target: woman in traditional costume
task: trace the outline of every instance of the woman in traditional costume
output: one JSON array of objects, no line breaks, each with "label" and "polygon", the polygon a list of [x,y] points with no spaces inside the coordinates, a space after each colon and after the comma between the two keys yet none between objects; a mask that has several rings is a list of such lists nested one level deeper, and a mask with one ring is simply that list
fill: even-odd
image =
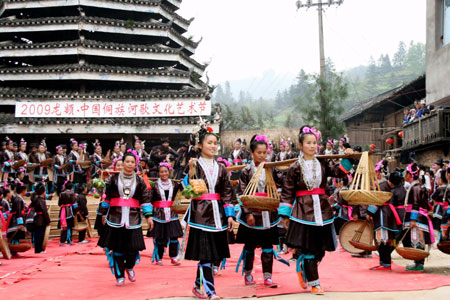
[{"label": "woman in traditional costume", "polygon": [[[440,232],[440,242],[447,240],[450,240],[449,224],[450,210],[450,184],[448,184],[444,195],[443,202],[445,208],[444,213],[441,221]],[[446,173],[446,178],[448,182],[450,179],[450,168],[448,168],[445,173]],[[444,173],[444,170],[440,171]]]},{"label": "woman in traditional costume", "polygon": [[74,226],[74,212],[78,205],[76,202],[76,198],[75,194],[72,189],[73,187],[73,183],[66,180],[63,185],[62,190],[59,196],[58,204],[60,207],[59,219],[58,226],[61,230],[60,235],[60,246],[66,245],[66,241],[69,245],[73,243],[72,242],[72,229]]},{"label": "woman in traditional costume", "polygon": [[370,205],[368,208],[368,220],[373,220],[376,240],[378,244],[379,260],[379,264],[369,270],[382,271],[391,270],[391,254],[395,247],[395,242],[402,230],[402,222],[404,215],[404,204],[406,192],[402,184],[402,178],[400,172],[392,172],[389,176],[388,180],[381,183],[380,186],[381,191],[392,192],[392,198],[381,206]]},{"label": "woman in traditional costume", "polygon": [[[405,202],[407,203],[406,212],[403,224],[404,234],[403,243],[405,247],[410,247],[424,250],[426,245],[431,245],[434,241],[434,234],[433,225],[428,213],[429,208],[428,203],[428,194],[426,190],[422,188],[421,184],[419,181],[419,167],[414,162],[413,164],[408,165],[404,177],[406,182],[410,183],[410,186],[407,192]],[[415,261],[414,264],[406,267],[407,271],[424,271],[424,260]]]},{"label": "woman in traditional costume", "polygon": [[[287,172],[283,185],[279,213],[283,218],[284,227],[288,227],[286,244],[292,248],[296,248],[300,253],[297,262],[297,271],[302,288],[312,287],[312,294],[324,294],[320,284],[318,269],[318,264],[324,256],[326,251],[335,251],[337,244],[336,234],[333,223],[334,218],[331,207],[325,194],[325,190],[327,183],[327,177],[345,177],[353,166],[347,159],[343,159],[340,165],[331,166],[329,161],[318,161],[315,155],[320,135],[314,127],[304,126],[300,129],[299,138],[299,145],[301,152],[297,161],[291,165]],[[352,149],[348,149],[345,154],[352,154]]]},{"label": "woman in traditional costume", "polygon": [[67,161],[63,153],[63,149],[62,145],[60,145],[56,147],[57,154],[53,157],[54,173],[54,180],[56,187],[56,192],[58,196],[61,194],[64,183],[67,181],[67,174],[66,169],[64,165]]},{"label": "woman in traditional costume", "polygon": [[180,265],[178,257],[179,243],[178,239],[183,236],[183,231],[180,224],[178,216],[175,212],[171,211],[171,207],[177,194],[182,188],[181,183],[177,183],[170,179],[169,178],[170,172],[174,172],[172,166],[166,162],[159,163],[158,173],[159,171],[159,177],[155,184],[154,188],[150,190],[151,196],[151,201],[153,208],[153,216],[154,226],[153,230],[147,232],[147,237],[153,237],[154,241],[154,249],[152,262],[156,262],[157,265],[161,265],[165,247],[169,244],[169,255],[171,259],[171,265]]},{"label": "woman in traditional costume", "polygon": [[446,203],[446,195],[448,191],[448,185],[447,174],[444,169],[437,173],[438,177],[436,181],[438,186],[431,196],[431,198],[433,201],[433,227],[439,231],[442,221],[443,217],[448,209],[448,203]]},{"label": "woman in traditional costume", "polygon": [[[265,287],[275,288],[279,285],[272,280],[272,273],[274,253],[273,246],[278,244],[278,233],[277,224],[281,221],[277,212],[250,210],[241,204],[236,220],[240,223],[236,242],[244,245],[243,251],[237,265],[236,272],[242,260],[243,264],[244,285],[255,285],[256,283],[252,274],[255,254],[255,249],[260,246],[262,249],[261,260]],[[250,149],[253,159],[251,163],[242,171],[239,183],[240,194],[243,193],[260,164],[266,160],[268,145],[268,141],[266,136],[255,135],[250,142]],[[258,186],[258,195],[267,197],[266,184],[266,170],[263,170]],[[281,175],[274,169],[269,170],[275,181],[280,184]]]},{"label": "woman in traditional costume", "polygon": [[35,214],[34,219],[34,229],[32,233],[33,237],[34,245],[35,249],[35,253],[40,253],[44,252],[42,248],[44,240],[46,228],[51,222],[47,207],[45,200],[46,189],[44,184],[40,182],[41,183],[37,183],[33,194],[31,194],[31,206],[34,210]]},{"label": "woman in traditional costume", "polygon": [[153,229],[153,222],[150,217],[152,212],[150,201],[150,196],[145,183],[143,179],[134,172],[139,162],[139,157],[136,151],[129,150],[123,155],[124,169],[118,174],[114,174],[106,184],[105,197],[101,204],[101,210],[104,226],[102,233],[99,239],[98,245],[108,250],[107,254],[111,269],[116,278],[116,285],[121,286],[125,284],[125,272],[128,276],[128,279],[132,282],[136,281],[136,275],[134,269],[135,263],[140,260],[139,251],[145,250],[145,245],[141,226],[141,209],[148,222],[150,231]]},{"label": "woman in traditional costume", "polygon": [[[233,220],[235,213],[233,205],[233,187],[229,180],[229,176],[225,166],[219,164],[214,160],[214,156],[218,148],[219,136],[209,127],[207,127],[202,124],[197,134],[197,141],[201,154],[199,158],[191,158],[189,165],[189,177],[191,178],[195,176],[199,179],[203,179],[209,192],[191,200],[185,219],[190,229],[185,256],[185,259],[199,261],[195,283],[192,292],[197,299],[221,299],[216,294],[214,283],[213,267],[215,262],[220,261],[231,256],[230,255],[227,239],[227,230],[233,230]],[[201,288],[202,286],[207,295],[204,295]]]}]

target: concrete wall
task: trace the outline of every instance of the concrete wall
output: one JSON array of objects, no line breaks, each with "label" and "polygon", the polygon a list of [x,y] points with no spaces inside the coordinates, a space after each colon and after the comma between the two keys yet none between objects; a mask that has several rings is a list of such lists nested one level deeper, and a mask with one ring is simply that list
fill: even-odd
[{"label": "concrete wall", "polygon": [[440,46],[441,26],[441,0],[427,0],[427,10],[426,14],[427,20],[427,38],[426,55],[427,59],[426,76],[426,84],[427,94],[426,98],[427,104],[432,104],[436,106],[450,106],[450,85],[448,81],[450,77],[450,43],[443,47]]}]

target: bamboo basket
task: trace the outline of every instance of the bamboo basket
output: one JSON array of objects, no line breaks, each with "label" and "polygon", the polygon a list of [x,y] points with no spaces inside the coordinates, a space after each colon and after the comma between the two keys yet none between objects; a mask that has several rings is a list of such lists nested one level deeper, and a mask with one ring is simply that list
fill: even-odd
[{"label": "bamboo basket", "polygon": [[450,254],[450,240],[444,240],[446,241],[441,241],[441,242],[437,244],[438,249],[442,252],[446,254]]},{"label": "bamboo basket", "polygon": [[358,167],[351,185],[350,189],[346,191],[341,191],[342,198],[352,205],[382,205],[392,197],[392,193],[381,191],[376,175],[375,168],[371,158],[369,156],[369,152],[364,152],[361,157]]},{"label": "bamboo basket", "polygon": [[277,188],[270,169],[267,169],[265,173],[266,175],[266,186],[268,197],[255,195],[257,192],[259,181],[262,174],[262,170],[264,169],[264,163],[261,163],[254,174],[242,195],[240,199],[243,205],[247,208],[251,210],[275,211],[278,209],[280,201],[280,196],[277,191]]},{"label": "bamboo basket", "polygon": [[[42,246],[42,250],[45,251],[47,246],[50,234],[51,226],[49,225],[47,225],[44,236],[44,238]],[[51,205],[48,210],[49,212],[51,207]]]},{"label": "bamboo basket", "polygon": [[18,169],[26,164],[26,161],[24,160],[21,160],[17,161],[17,162],[13,164],[12,168],[17,170]]},{"label": "bamboo basket", "polygon": [[32,244],[30,240],[28,239],[21,239],[20,241],[19,239],[19,244],[8,244],[10,252],[25,252],[31,249],[32,248]]},{"label": "bamboo basket", "polygon": [[46,159],[40,162],[40,166],[41,166],[45,167],[50,165],[53,161],[53,159],[51,158],[47,158],[49,159]]},{"label": "bamboo basket", "polygon": [[178,214],[184,214],[188,208],[190,203],[183,203],[183,201],[189,202],[188,201],[181,193],[179,190],[175,198],[174,203],[170,208],[171,210],[172,211]]},{"label": "bamboo basket", "polygon": [[[78,212],[76,216],[74,216],[74,225],[73,230],[78,232],[80,231],[87,230],[88,225],[86,221],[83,216],[79,213]],[[83,219],[83,221],[78,221],[78,220],[77,216],[81,216],[79,217]]]},{"label": "bamboo basket", "polygon": [[406,235],[411,229],[410,227],[405,233],[395,249],[398,254],[405,259],[410,260],[419,261],[424,259],[428,257],[430,253],[429,252],[429,251],[424,250],[415,248],[403,247],[399,247],[400,243],[402,242]]},{"label": "bamboo basket", "polygon": [[[350,241],[349,242],[352,246],[358,249],[366,251],[374,251],[378,250],[378,246],[375,241],[374,235],[373,224],[368,222],[364,220],[360,227],[356,230],[354,235]],[[368,240],[363,238],[363,235],[368,235]],[[368,231],[366,233],[364,232],[367,227]]]},{"label": "bamboo basket", "polygon": [[6,233],[4,236],[2,231],[1,233],[0,231],[0,243],[1,253],[3,254],[3,258],[10,260],[12,256],[7,242]]}]

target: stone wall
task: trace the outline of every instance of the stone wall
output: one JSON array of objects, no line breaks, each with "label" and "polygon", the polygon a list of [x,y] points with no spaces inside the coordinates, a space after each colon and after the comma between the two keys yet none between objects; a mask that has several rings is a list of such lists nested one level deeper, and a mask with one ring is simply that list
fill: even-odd
[{"label": "stone wall", "polygon": [[447,155],[444,154],[444,149],[450,147],[450,143],[445,145],[441,145],[423,150],[419,150],[415,152],[416,154],[416,159],[417,163],[421,166],[427,167],[431,167],[434,162],[442,157],[445,161],[450,159],[450,154],[447,150]]}]

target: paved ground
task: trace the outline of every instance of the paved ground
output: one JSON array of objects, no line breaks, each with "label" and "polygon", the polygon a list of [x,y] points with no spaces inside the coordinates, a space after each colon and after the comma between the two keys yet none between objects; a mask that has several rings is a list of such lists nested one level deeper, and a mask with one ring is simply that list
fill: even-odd
[{"label": "paved ground", "polygon": [[[353,299],[376,300],[417,300],[440,299],[449,299],[450,295],[450,286],[449,286],[431,290],[403,292],[382,292],[360,293],[333,293],[331,292],[319,297],[311,294],[296,294],[280,296],[260,298],[266,300],[294,300],[322,299],[345,300]],[[429,259],[426,260],[425,265],[425,273],[439,274],[445,276],[450,276],[450,268],[447,267],[450,265],[450,255],[447,255],[434,248],[433,248]],[[405,266],[411,263],[411,262],[402,258],[395,252],[393,254],[393,260],[395,264]],[[186,297],[184,298],[165,298],[168,300],[183,299],[193,299]]]}]

